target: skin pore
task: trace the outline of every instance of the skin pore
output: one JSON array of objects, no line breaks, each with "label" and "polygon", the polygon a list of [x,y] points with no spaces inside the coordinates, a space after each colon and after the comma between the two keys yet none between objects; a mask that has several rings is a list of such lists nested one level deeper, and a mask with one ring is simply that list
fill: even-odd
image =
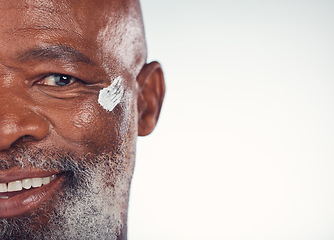
[{"label": "skin pore", "polygon": [[[165,91],[163,75],[160,65],[156,62],[146,64],[146,46],[139,2],[135,0],[7,0],[0,3],[0,185],[18,180],[54,176],[56,178],[46,185],[12,193],[0,193],[0,239],[126,239],[128,198],[135,159],[136,137],[150,134],[157,123]],[[115,106],[109,111],[98,102],[100,92],[116,83],[117,79],[121,79],[122,96]]]}]

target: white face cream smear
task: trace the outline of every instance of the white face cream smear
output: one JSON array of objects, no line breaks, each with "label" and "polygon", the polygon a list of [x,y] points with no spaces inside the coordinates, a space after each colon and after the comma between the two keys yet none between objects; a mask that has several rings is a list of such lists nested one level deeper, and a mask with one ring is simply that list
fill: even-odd
[{"label": "white face cream smear", "polygon": [[119,77],[115,78],[111,85],[101,90],[100,91],[98,101],[101,106],[106,110],[108,111],[112,111],[121,101],[124,93],[124,88],[121,83],[122,83],[123,79],[121,76],[117,76]]}]

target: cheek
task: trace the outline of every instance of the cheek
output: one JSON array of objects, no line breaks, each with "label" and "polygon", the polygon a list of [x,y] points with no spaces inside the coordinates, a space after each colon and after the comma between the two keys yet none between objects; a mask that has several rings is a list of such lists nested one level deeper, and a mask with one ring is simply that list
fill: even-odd
[{"label": "cheek", "polygon": [[[89,104],[84,104],[86,105],[79,107],[75,113],[74,111],[74,114],[71,120],[74,132],[79,133],[84,129],[88,127],[92,127],[97,116],[96,117],[96,112],[93,107]],[[74,135],[75,138],[80,139],[80,135],[76,136]]]},{"label": "cheek", "polygon": [[67,108],[58,109],[48,116],[48,117],[54,126],[54,134],[64,141],[62,144],[65,148],[73,149],[74,146],[77,149],[81,149],[86,153],[90,152],[93,153],[109,152],[118,148],[123,145],[126,138],[134,137],[132,133],[136,128],[132,126],[133,120],[131,102],[125,101],[116,106],[112,111],[108,112],[99,105],[96,98],[89,99],[78,101],[78,99],[74,105],[69,104]]}]

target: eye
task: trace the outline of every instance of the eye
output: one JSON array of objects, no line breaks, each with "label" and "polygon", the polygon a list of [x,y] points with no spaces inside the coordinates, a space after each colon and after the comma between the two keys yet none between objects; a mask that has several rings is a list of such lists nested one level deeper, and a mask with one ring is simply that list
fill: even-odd
[{"label": "eye", "polygon": [[70,84],[71,84],[77,80],[77,78],[68,75],[58,74],[51,74],[44,78],[40,81],[39,80],[38,84],[52,86],[66,86]]}]

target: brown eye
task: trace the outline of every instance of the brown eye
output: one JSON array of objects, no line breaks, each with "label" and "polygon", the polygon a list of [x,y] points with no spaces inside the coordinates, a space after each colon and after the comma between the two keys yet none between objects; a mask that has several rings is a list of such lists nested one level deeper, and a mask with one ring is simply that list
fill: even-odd
[{"label": "brown eye", "polygon": [[41,84],[51,86],[64,86],[68,85],[72,83],[77,79],[73,77],[68,75],[58,74],[51,74],[43,79],[40,83]]}]

